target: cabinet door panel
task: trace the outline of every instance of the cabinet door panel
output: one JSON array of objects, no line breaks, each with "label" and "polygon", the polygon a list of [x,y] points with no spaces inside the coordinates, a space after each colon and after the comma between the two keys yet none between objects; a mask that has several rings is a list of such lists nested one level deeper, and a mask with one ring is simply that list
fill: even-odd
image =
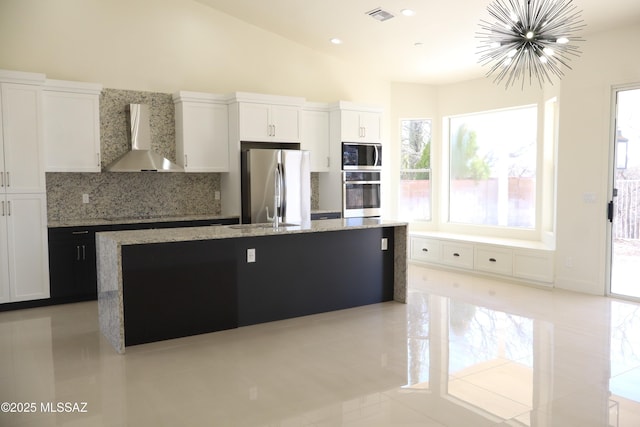
[{"label": "cabinet door panel", "polygon": [[456,243],[443,243],[442,247],[443,257],[443,262],[450,265],[462,268],[472,269],[474,264],[474,259],[473,255],[474,249],[472,245],[468,245]]},{"label": "cabinet door panel", "polygon": [[325,111],[313,111],[308,110],[303,111],[301,137],[301,149],[310,151],[311,163],[311,172],[324,172],[329,171],[329,112]]},{"label": "cabinet door panel", "polygon": [[10,213],[7,217],[8,223],[9,267],[11,286],[11,301],[22,301],[49,297],[48,255],[46,227],[46,203],[44,195],[32,194],[21,194],[19,195],[8,195],[7,200],[10,204]]},{"label": "cabinet door panel", "polygon": [[521,251],[523,250],[514,252],[513,269],[513,273],[515,277],[549,283],[553,282],[553,259],[550,253],[537,251]]},{"label": "cabinet door panel", "polygon": [[280,106],[271,106],[271,112],[270,121],[273,127],[273,133],[272,135],[276,140],[284,142],[295,142],[300,141],[300,108],[296,107]]},{"label": "cabinet door panel", "polygon": [[46,167],[46,171],[61,172],[100,172],[99,104],[97,95],[49,91],[44,90],[43,95],[43,129]]},{"label": "cabinet door panel", "polygon": [[364,141],[369,142],[381,142],[381,115],[377,113],[367,112],[360,112],[360,125],[363,130],[362,137]]},{"label": "cabinet door panel", "polygon": [[5,166],[5,188],[8,193],[36,193],[45,191],[44,162],[44,156],[41,136],[40,113],[40,89],[29,85],[11,84],[4,84],[0,85],[2,101],[2,112]]},{"label": "cabinet door panel", "polygon": [[442,250],[441,241],[425,238],[413,237],[411,240],[411,258],[418,261],[433,262],[441,262],[442,258]]},{"label": "cabinet door panel", "polygon": [[183,157],[177,160],[182,164],[187,172],[225,172],[229,170],[228,131],[228,117],[226,105],[221,105],[198,103],[184,103],[182,107],[182,123],[180,129],[183,134],[178,136]]},{"label": "cabinet door panel", "polygon": [[513,269],[513,256],[512,251],[506,249],[502,249],[487,247],[476,247],[475,251],[474,264],[476,269],[487,272],[508,275],[512,275]]},{"label": "cabinet door panel", "polygon": [[341,138],[343,142],[356,142],[361,141],[361,137],[362,133],[360,127],[360,122],[359,113],[356,111],[350,111],[346,110],[341,112]]},{"label": "cabinet door panel", "polygon": [[10,302],[9,263],[9,256],[7,224],[6,208],[7,204],[6,198],[0,193],[0,303]]},{"label": "cabinet door panel", "polygon": [[239,107],[240,119],[240,141],[265,141],[270,139],[269,106],[264,104],[241,103]]}]

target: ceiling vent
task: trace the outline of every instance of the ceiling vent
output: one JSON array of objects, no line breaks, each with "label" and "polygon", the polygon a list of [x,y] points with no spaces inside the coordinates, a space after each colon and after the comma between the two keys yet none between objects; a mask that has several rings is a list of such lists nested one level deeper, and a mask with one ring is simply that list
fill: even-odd
[{"label": "ceiling vent", "polygon": [[380,8],[376,8],[366,13],[368,15],[377,20],[381,22],[388,20],[394,17],[394,15],[389,12],[384,10]]}]

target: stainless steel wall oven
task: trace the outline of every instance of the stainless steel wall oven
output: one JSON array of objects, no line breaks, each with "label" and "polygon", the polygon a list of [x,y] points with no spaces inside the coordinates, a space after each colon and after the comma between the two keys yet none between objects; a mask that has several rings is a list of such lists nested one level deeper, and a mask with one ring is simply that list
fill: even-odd
[{"label": "stainless steel wall oven", "polygon": [[381,190],[380,171],[343,171],[343,217],[347,218],[362,217],[377,217],[381,215]]}]

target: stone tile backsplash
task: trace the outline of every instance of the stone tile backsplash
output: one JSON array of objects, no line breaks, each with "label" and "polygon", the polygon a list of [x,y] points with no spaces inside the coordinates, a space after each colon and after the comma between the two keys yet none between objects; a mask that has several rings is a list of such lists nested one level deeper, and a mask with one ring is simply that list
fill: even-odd
[{"label": "stone tile backsplash", "polygon": [[[80,219],[108,219],[138,217],[184,216],[206,214],[218,215],[221,211],[221,202],[213,197],[220,188],[220,174],[140,172],[142,173],[46,173],[48,220],[53,221]],[[83,203],[82,194],[89,194],[89,203]]]},{"label": "stone tile backsplash", "polygon": [[[109,219],[145,216],[154,217],[168,216],[217,215],[221,214],[221,200],[215,200],[215,192],[220,190],[220,173],[157,173],[151,172],[129,173],[104,173],[46,173],[47,191],[48,219],[54,221],[81,219]],[[102,167],[108,165],[131,148],[127,129],[128,125],[127,106],[132,103],[148,104],[152,108],[150,121],[152,136],[151,149],[175,162],[175,110],[171,94],[109,89],[103,89],[100,98],[100,128]],[[311,178],[312,190],[311,209],[318,209],[318,174],[313,173]],[[82,194],[89,194],[89,203],[83,203]]]}]

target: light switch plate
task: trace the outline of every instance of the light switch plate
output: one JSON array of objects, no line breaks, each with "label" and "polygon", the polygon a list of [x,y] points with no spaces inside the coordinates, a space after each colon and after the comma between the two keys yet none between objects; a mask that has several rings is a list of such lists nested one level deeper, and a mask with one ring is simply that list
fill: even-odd
[{"label": "light switch plate", "polygon": [[90,202],[89,199],[89,194],[84,193],[83,195],[82,193],[82,203],[84,204],[88,204]]},{"label": "light switch plate", "polygon": [[248,249],[247,250],[247,263],[255,263],[256,261],[256,257],[255,248],[250,248]]},{"label": "light switch plate", "polygon": [[381,250],[385,251],[388,250],[388,239],[386,238],[382,238],[381,241]]}]

